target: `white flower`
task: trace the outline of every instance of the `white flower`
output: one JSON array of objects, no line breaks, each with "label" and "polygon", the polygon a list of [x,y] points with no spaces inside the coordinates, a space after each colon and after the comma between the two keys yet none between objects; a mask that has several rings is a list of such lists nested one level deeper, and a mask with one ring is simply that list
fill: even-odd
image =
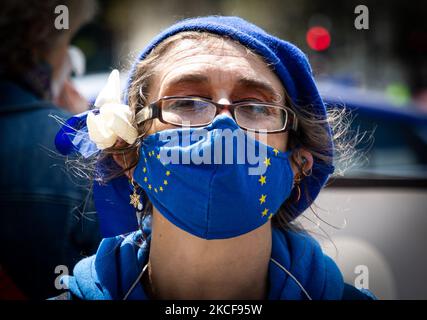
[{"label": "white flower", "polygon": [[128,105],[122,104],[120,100],[120,80],[119,71],[115,69],[111,72],[106,85],[98,96],[95,102],[95,107],[99,108],[99,114],[96,114],[89,112],[86,120],[89,136],[92,141],[95,142],[99,149],[105,149],[114,145],[118,138],[121,138],[129,144],[134,143],[138,135],[136,128],[131,124],[132,120],[132,113]]}]

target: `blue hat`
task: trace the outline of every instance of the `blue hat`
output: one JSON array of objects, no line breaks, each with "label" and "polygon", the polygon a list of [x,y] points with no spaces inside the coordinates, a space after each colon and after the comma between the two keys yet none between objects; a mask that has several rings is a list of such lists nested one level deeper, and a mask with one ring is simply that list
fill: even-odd
[{"label": "blue hat", "polygon": [[[304,53],[294,45],[269,34],[260,28],[238,17],[211,16],[181,20],[162,32],[152,40],[141,53],[130,72],[124,97],[125,103],[127,104],[128,90],[133,79],[138,62],[146,58],[157,45],[167,38],[180,32],[189,31],[207,32],[227,36],[239,42],[263,57],[279,78],[296,108],[305,108],[309,111],[319,120],[325,120],[327,116],[325,106],[316,87],[308,60]],[[100,185],[95,181],[94,196],[98,213],[101,221],[101,230],[104,236],[112,236],[135,230],[137,226],[133,208],[126,199],[125,193],[129,193],[131,189],[118,187],[126,184],[125,179],[117,179],[105,185]],[[98,151],[95,143],[88,139],[87,129],[85,123],[87,111],[68,120],[58,133],[55,141],[57,149],[65,155],[76,151],[85,157],[91,156]],[[315,156],[311,176],[305,177],[304,182],[301,186],[301,197],[299,201],[291,205],[291,214],[293,219],[310,206],[334,170],[332,162],[325,162]],[[329,144],[324,153],[332,159],[333,155],[333,145],[331,129],[327,123],[325,123],[329,138]]]}]

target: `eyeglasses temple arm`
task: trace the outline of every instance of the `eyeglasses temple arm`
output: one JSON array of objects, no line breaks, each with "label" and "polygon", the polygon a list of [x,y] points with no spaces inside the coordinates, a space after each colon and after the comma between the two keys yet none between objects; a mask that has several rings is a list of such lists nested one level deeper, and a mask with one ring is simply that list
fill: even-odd
[{"label": "eyeglasses temple arm", "polygon": [[141,123],[146,121],[157,117],[157,108],[154,108],[153,105],[149,105],[147,106],[142,108],[140,111],[136,113],[135,120],[137,125],[139,125]]},{"label": "eyeglasses temple arm", "polygon": [[290,125],[292,125],[290,129],[291,130],[295,131],[296,132],[298,128],[298,120],[296,116],[296,113],[294,111],[290,110],[288,110],[288,114],[291,116],[287,116],[291,119],[292,124]]},{"label": "eyeglasses temple arm", "polygon": [[298,120],[295,114],[294,114],[293,118],[293,122],[292,129],[293,130],[296,132],[298,128]]}]

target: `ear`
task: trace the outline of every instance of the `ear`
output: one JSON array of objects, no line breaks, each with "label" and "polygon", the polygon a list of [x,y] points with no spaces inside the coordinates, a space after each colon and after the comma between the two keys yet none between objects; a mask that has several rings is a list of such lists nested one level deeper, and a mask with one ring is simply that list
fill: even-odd
[{"label": "ear", "polygon": [[312,169],[314,160],[312,155],[310,152],[303,148],[298,148],[293,152],[292,157],[291,165],[294,175],[294,176],[302,170],[305,172],[309,172]]}]

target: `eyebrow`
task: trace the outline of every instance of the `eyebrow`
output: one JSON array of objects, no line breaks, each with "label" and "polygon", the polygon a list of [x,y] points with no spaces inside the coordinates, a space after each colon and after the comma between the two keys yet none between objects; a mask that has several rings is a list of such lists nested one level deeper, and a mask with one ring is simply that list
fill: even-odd
[{"label": "eyebrow", "polygon": [[276,98],[281,95],[271,86],[271,85],[265,82],[261,81],[257,79],[245,77],[246,78],[240,78],[237,82],[239,86],[249,89],[256,90],[264,92],[269,96]]},{"label": "eyebrow", "polygon": [[[259,80],[254,78],[246,77],[242,77],[237,81],[237,85],[244,88],[248,89],[261,91],[270,96],[275,98],[280,95],[270,84]],[[184,84],[194,84],[209,83],[209,77],[203,74],[185,74],[178,77],[173,80],[166,86],[170,87],[168,88]]]},{"label": "eyebrow", "polygon": [[168,83],[167,87],[172,87],[184,84],[194,84],[207,83],[209,82],[209,78],[205,75],[201,74],[185,74],[178,77],[177,77],[170,82]]}]

